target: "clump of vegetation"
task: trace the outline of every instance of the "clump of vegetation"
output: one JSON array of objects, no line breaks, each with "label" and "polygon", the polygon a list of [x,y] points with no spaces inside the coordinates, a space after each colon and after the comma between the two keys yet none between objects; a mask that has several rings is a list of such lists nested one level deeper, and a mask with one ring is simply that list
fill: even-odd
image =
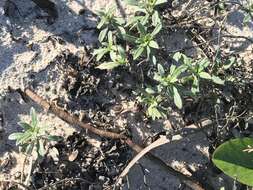
[{"label": "clump of vegetation", "polygon": [[[125,21],[121,18],[116,17],[111,11],[100,12],[100,21],[97,28],[101,30],[99,37],[102,46],[94,51],[97,61],[105,62],[96,67],[103,70],[111,70],[120,66],[127,68],[135,68],[144,63],[148,66],[148,71],[144,74],[151,82],[143,82],[136,91],[136,97],[139,103],[145,108],[146,116],[153,120],[167,117],[167,111],[172,102],[179,109],[183,109],[185,98],[191,98],[195,100],[201,99],[207,86],[211,86],[210,94],[214,102],[214,111],[219,106],[221,99],[219,94],[226,85],[236,81],[230,69],[238,64],[236,56],[230,56],[225,58],[221,56],[219,48],[213,60],[207,57],[190,58],[181,52],[166,55],[174,60],[169,63],[160,58],[159,55],[163,52],[162,48],[164,46],[159,39],[158,35],[164,30],[163,25],[164,25],[162,17],[157,9],[157,6],[167,2],[166,0],[146,0],[140,1],[130,0],[126,0],[127,4],[134,8],[134,13]],[[229,148],[229,153],[230,157],[225,155],[231,142],[235,143],[235,147],[241,143],[241,140],[232,140],[219,147],[215,152],[213,156],[214,163],[226,173],[241,182],[248,185],[252,185],[252,179],[243,175],[249,170],[250,156],[244,152],[245,157],[235,160],[232,155],[243,152],[243,150],[238,151]],[[245,5],[239,4],[245,13],[244,24],[246,24],[251,20],[253,8],[251,4]],[[216,8],[220,11],[224,11],[228,2],[218,1]],[[248,168],[241,168],[244,162]],[[241,175],[235,175],[240,169]],[[246,139],[248,143],[253,139]]]},{"label": "clump of vegetation", "polygon": [[[166,117],[164,104],[165,106],[171,99],[180,110],[183,105],[183,96],[189,96],[196,97],[200,91],[201,82],[212,82],[219,85],[224,85],[224,81],[209,68],[213,66],[207,58],[202,58],[197,60],[187,57],[184,53],[174,53],[173,58],[176,64],[172,63],[169,69],[164,67],[164,64],[159,63],[157,57],[160,49],[159,47],[164,45],[157,42],[157,36],[162,29],[163,31],[163,22],[159,13],[156,9],[156,6],[166,2],[167,1],[152,0],[140,2],[132,0],[130,1],[126,1],[129,5],[134,7],[135,13],[125,22],[120,18],[117,17],[112,13],[113,9],[99,13],[100,17],[100,21],[97,28],[102,30],[99,35],[99,39],[101,43],[101,47],[93,51],[98,61],[106,61],[97,67],[98,68],[104,70],[110,70],[120,66],[131,67],[131,65],[136,64],[137,65],[144,62],[150,63],[151,70],[156,70],[152,76],[151,76],[157,85],[151,87],[148,83],[143,85],[148,87],[140,92],[137,99],[143,104],[146,109],[147,116],[153,119]],[[140,14],[141,12],[141,16],[135,16]],[[103,41],[107,38],[107,42]],[[216,71],[218,65],[216,63]]]}]

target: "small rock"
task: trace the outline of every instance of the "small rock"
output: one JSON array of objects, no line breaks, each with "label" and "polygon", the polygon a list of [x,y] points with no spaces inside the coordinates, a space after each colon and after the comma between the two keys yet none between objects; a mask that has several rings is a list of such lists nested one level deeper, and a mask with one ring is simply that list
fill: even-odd
[{"label": "small rock", "polygon": [[77,158],[79,152],[77,151],[79,150],[77,150],[73,151],[68,157],[68,160],[72,162]]}]

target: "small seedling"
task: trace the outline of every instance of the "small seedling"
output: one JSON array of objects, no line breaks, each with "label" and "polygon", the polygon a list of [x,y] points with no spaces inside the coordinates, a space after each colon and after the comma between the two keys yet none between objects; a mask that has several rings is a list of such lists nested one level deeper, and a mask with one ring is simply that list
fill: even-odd
[{"label": "small seedling", "polygon": [[[161,25],[157,25],[153,31],[152,33],[149,33],[145,27],[140,23],[138,23],[137,26],[139,34],[139,37],[135,40],[136,44],[136,49],[133,50],[133,59],[135,60],[139,58],[143,53],[145,50],[148,61],[149,60],[152,53],[151,49],[158,49],[159,47],[158,43],[154,40],[155,36],[158,34],[162,27]],[[132,38],[134,38],[133,36]]]},{"label": "small seedling", "polygon": [[116,17],[114,13],[115,13],[115,9],[114,7],[107,10],[104,10],[98,11],[98,15],[100,19],[100,20],[97,26],[98,29],[102,31],[100,32],[99,37],[99,41],[102,43],[107,35],[109,31],[117,30],[123,33],[124,33],[124,28],[121,26],[125,24],[125,23],[124,19],[120,18],[121,17]]},{"label": "small seedling", "polygon": [[200,81],[203,79],[208,80],[210,80],[217,84],[222,85],[224,84],[224,81],[218,77],[219,76],[209,74],[209,72],[207,72],[207,68],[210,64],[210,61],[206,58],[198,60],[195,61],[183,54],[178,52],[179,53],[174,54],[173,59],[179,63],[183,65],[187,68],[186,71],[185,75],[182,79],[182,83],[186,83],[190,81],[192,82],[191,89],[192,94],[195,95],[200,91],[199,88]]},{"label": "small seedling", "polygon": [[34,109],[35,108],[31,108],[30,113],[31,119],[31,123],[21,122],[18,124],[23,128],[24,132],[13,133],[9,136],[9,140],[14,140],[16,141],[16,145],[21,147],[21,151],[26,154],[31,155],[35,149],[35,152],[36,150],[38,156],[44,156],[45,150],[45,145],[47,141],[55,141],[59,140],[59,137],[50,135],[47,132],[48,127],[44,126],[43,127],[39,126],[39,123],[37,115]]},{"label": "small seedling", "polygon": [[112,69],[119,66],[126,65],[128,64],[128,62],[125,51],[122,47],[118,45],[117,48],[117,52],[113,51],[110,53],[110,57],[112,61],[111,62],[107,62],[103,63],[96,68],[98,68],[102,70],[107,69]]},{"label": "small seedling", "polygon": [[163,94],[166,97],[170,98],[172,97],[174,102],[176,106],[180,109],[182,108],[182,99],[178,91],[178,87],[180,86],[179,79],[180,76],[186,69],[185,65],[182,65],[178,67],[174,66],[176,65],[171,65],[169,73],[166,73],[162,65],[158,64],[158,72],[156,72],[154,76],[154,80],[158,81],[159,83],[158,87],[157,85],[158,92]]},{"label": "small seedling", "polygon": [[[39,158],[43,157],[46,152],[45,146],[47,142],[52,141],[58,141],[60,137],[49,135],[47,132],[48,127],[43,126],[39,126],[39,123],[37,115],[34,109],[32,108],[31,107],[30,113],[31,119],[31,123],[21,122],[18,124],[23,128],[23,132],[13,133],[9,136],[9,140],[14,140],[16,141],[16,145],[20,147],[22,152],[26,155],[30,157],[30,165],[29,169],[28,174],[24,183],[26,185],[28,185],[33,166],[33,159],[37,160]],[[21,182],[23,182],[23,173],[22,171]],[[32,154],[35,153],[37,154]]]},{"label": "small seedling", "polygon": [[161,105],[160,105],[162,101],[162,96],[158,94],[154,90],[150,88],[146,88],[145,91],[136,99],[141,103],[142,103],[147,106],[146,114],[147,116],[152,118],[152,120],[158,119],[161,118],[165,118],[166,116],[163,109]]},{"label": "small seedling", "polygon": [[96,56],[96,60],[99,61],[107,54],[108,54],[112,55],[111,54],[115,53],[116,50],[117,52],[117,47],[118,46],[114,45],[112,32],[110,30],[108,33],[108,42],[104,42],[102,43],[102,47],[98,49],[95,49],[93,55]]},{"label": "small seedling", "polygon": [[130,18],[126,26],[132,26],[132,27],[136,26],[139,21],[142,25],[146,25],[149,21],[151,17],[153,26],[155,26],[160,23],[161,23],[161,19],[160,19],[158,11],[155,10],[155,7],[159,5],[167,2],[167,0],[143,0],[139,1],[135,0],[126,0],[125,2],[129,5],[134,7],[136,12],[141,12],[143,16],[137,16]]}]

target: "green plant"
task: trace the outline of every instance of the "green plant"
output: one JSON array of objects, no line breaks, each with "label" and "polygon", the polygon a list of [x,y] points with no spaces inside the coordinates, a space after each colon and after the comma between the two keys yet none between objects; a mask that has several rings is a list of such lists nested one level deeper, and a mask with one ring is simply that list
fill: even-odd
[{"label": "green plant", "polygon": [[[47,131],[48,127],[43,126],[39,126],[39,121],[36,113],[33,107],[30,111],[31,122],[30,124],[25,122],[20,122],[19,125],[23,128],[24,132],[13,133],[9,136],[9,140],[14,140],[16,141],[16,145],[20,147],[22,153],[26,154],[26,158],[27,158],[28,155],[30,158],[30,164],[25,182],[23,184],[28,185],[33,166],[33,159],[35,159],[36,160],[44,155],[46,151],[45,146],[49,141],[58,141],[59,137],[57,136],[49,135]],[[21,181],[22,183],[23,181],[23,172],[22,170]],[[24,165],[26,161],[26,160],[25,158]]]},{"label": "green plant", "polygon": [[124,33],[124,28],[121,26],[125,24],[125,23],[124,19],[120,18],[115,16],[115,9],[114,7],[107,10],[104,10],[98,11],[98,15],[100,19],[100,20],[97,26],[98,29],[101,30],[98,38],[100,42],[103,42],[109,31],[115,30],[115,29]]},{"label": "green plant", "polygon": [[242,183],[253,187],[253,139],[251,138],[236,138],[238,139],[233,139],[226,142],[221,145],[217,148],[213,154],[212,159],[214,164],[226,174],[229,176]]},{"label": "green plant", "polygon": [[140,12],[143,14],[138,16],[136,14],[135,17],[130,18],[126,26],[130,26],[134,27],[136,25],[140,22],[142,25],[146,25],[150,19],[151,17],[153,26],[157,26],[156,25],[161,23],[161,19],[160,19],[158,11],[155,10],[155,7],[159,5],[167,2],[167,0],[143,0],[139,1],[135,0],[126,0],[126,3],[129,5],[134,7],[136,12]]},{"label": "green plant", "polygon": [[[97,68],[102,69],[112,69],[121,65],[129,65],[129,54],[133,57],[134,61],[138,59],[143,58],[143,60],[151,61],[154,63],[156,59],[153,52],[153,49],[158,49],[159,46],[155,39],[156,35],[159,33],[162,28],[162,23],[158,12],[154,8],[158,5],[167,1],[155,0],[146,0],[142,2],[132,1],[128,1],[127,3],[133,6],[138,7],[135,11],[142,12],[143,16],[132,16],[125,25],[124,19],[115,17],[114,12],[114,7],[106,11],[101,11],[97,14],[100,18],[97,28],[101,30],[99,36],[99,40],[101,43],[101,48],[95,49],[93,53],[97,61],[100,61],[105,55],[110,54],[105,63],[100,64]],[[148,18],[145,22],[139,18]],[[153,25],[150,25],[147,21],[151,21]],[[130,47],[130,52],[125,50]],[[135,31],[131,32],[135,28],[138,32]],[[145,51],[146,55],[142,56]],[[107,42],[105,42],[106,36],[107,38]],[[135,21],[133,25],[133,20]]]},{"label": "green plant", "polygon": [[217,76],[213,75],[212,76],[206,71],[208,66],[210,65],[210,61],[206,58],[198,60],[195,61],[183,54],[178,52],[179,53],[174,54],[173,59],[178,62],[184,65],[185,65],[187,72],[185,76],[183,77],[182,82],[184,83],[191,82],[191,90],[192,94],[196,95],[200,90],[199,87],[200,81],[201,79],[212,80],[214,83],[222,85],[224,84],[224,81]]},{"label": "green plant", "polygon": [[13,133],[9,136],[9,140],[14,140],[16,141],[16,145],[21,147],[21,152],[26,153],[24,154],[30,155],[35,151],[37,154],[37,156],[43,156],[45,152],[45,146],[46,142],[51,141],[55,141],[59,139],[59,137],[50,135],[47,132],[48,127],[42,126],[44,127],[40,127],[37,115],[34,109],[35,108],[31,108],[30,113],[31,119],[31,123],[21,122],[18,124],[23,128],[24,132]]},{"label": "green plant", "polygon": [[155,36],[158,34],[162,27],[159,23],[152,32],[153,33],[148,33],[147,28],[145,28],[142,24],[138,22],[137,26],[138,30],[138,31],[140,35],[135,41],[136,45],[136,49],[133,50],[133,59],[135,60],[139,58],[143,53],[145,50],[148,61],[149,60],[152,53],[152,51],[151,51],[154,47],[154,49],[158,49],[159,47],[158,43],[154,40]]},{"label": "green plant", "polygon": [[150,88],[146,88],[144,93],[143,91],[141,95],[137,97],[137,100],[145,105],[146,105],[147,109],[146,110],[146,114],[147,116],[152,118],[153,120],[166,117],[166,115],[163,108],[160,104],[162,103],[162,99],[163,99],[161,95],[157,94],[154,90]]},{"label": "green plant", "polygon": [[112,61],[103,63],[96,67],[102,70],[107,69],[112,69],[119,66],[126,65],[128,64],[128,62],[125,51],[122,47],[118,45],[115,52],[113,49],[110,53],[110,57]]},{"label": "green plant", "polygon": [[[165,109],[161,105],[166,103],[169,100],[173,100],[174,104],[180,109],[182,108],[183,104],[183,100],[182,96],[186,95],[196,97],[200,91],[200,83],[204,80],[211,81],[222,86],[225,82],[217,76],[209,74],[207,69],[210,64],[209,60],[205,58],[205,59],[194,60],[179,52],[174,54],[173,58],[179,66],[172,64],[167,72],[161,64],[157,64],[157,72],[155,72],[153,78],[158,84],[150,88],[146,88],[146,92],[149,92],[149,94],[145,93],[141,93],[140,98],[138,100],[142,103],[146,105],[147,109],[147,117],[158,118],[165,116],[164,111],[161,111]],[[230,63],[224,66],[230,66],[235,61],[231,59]],[[153,97],[155,96],[159,97],[159,101]],[[190,85],[190,93],[187,89]]]},{"label": "green plant", "polygon": [[114,45],[112,32],[110,30],[108,33],[108,42],[102,42],[102,47],[98,49],[95,49],[93,53],[94,56],[96,56],[96,60],[99,61],[107,54],[113,54],[116,50],[117,52],[117,47],[118,46]]},{"label": "green plant", "polygon": [[185,65],[182,65],[178,67],[174,66],[176,65],[171,65],[168,73],[165,72],[163,67],[161,66],[163,65],[158,64],[158,72],[155,73],[154,78],[158,83],[159,81],[158,87],[157,85],[158,93],[164,94],[163,95],[166,97],[172,97],[174,102],[176,106],[180,109],[182,108],[182,99],[178,91],[178,88],[180,85],[179,77],[186,69]]}]

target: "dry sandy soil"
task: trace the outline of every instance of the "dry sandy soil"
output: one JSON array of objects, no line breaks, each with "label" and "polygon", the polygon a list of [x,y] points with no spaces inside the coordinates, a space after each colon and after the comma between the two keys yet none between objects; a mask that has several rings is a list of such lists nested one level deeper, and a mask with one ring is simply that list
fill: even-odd
[{"label": "dry sandy soil", "polygon": [[[38,111],[40,120],[47,125],[50,126],[53,133],[66,137],[79,129],[64,122],[52,114],[47,113],[32,102],[25,103],[18,93],[12,93],[8,91],[8,86],[15,88],[23,88],[26,86],[33,86],[38,94],[48,99],[52,99],[60,97],[64,97],[66,92],[59,88],[61,82],[66,75],[51,62],[62,52],[67,51],[76,54],[85,52],[83,43],[92,48],[97,42],[97,33],[93,30],[85,30],[85,27],[92,27],[96,26],[96,20],[88,10],[95,11],[105,7],[109,7],[115,5],[115,1],[111,0],[106,1],[102,0],[65,0],[67,1],[56,0],[59,17],[53,24],[48,24],[46,19],[36,19],[38,15],[42,16],[46,14],[31,2],[26,0],[12,0],[13,3],[9,12],[9,17],[4,15],[4,8],[5,0],[0,0],[0,115],[3,121],[0,125],[0,166],[6,160],[10,159],[8,167],[0,167],[0,179],[15,179],[16,174],[21,171],[24,157],[7,138],[10,133],[21,130],[17,123],[21,120],[29,120],[28,112],[32,106]],[[176,168],[181,170],[187,174],[186,166],[190,167],[193,171],[199,168],[204,168],[209,164],[208,146],[208,142],[204,134],[199,134],[191,138],[187,138],[176,143],[162,146],[154,152]],[[142,159],[141,163],[145,168],[146,182],[151,190],[168,190],[179,189],[180,183],[178,179],[162,171],[148,160]],[[241,13],[232,11],[228,17],[228,29],[235,35],[242,35],[253,39],[253,22],[246,27],[242,27],[241,23],[242,19]],[[130,172],[128,176],[130,189],[147,189],[143,179],[143,172],[141,166],[137,165]],[[140,142],[149,136],[160,130],[159,127],[151,129],[145,126],[138,126],[131,124],[135,141]],[[169,43],[167,48],[173,51],[187,45],[184,41],[185,35],[176,33],[167,37]],[[248,62],[253,59],[252,54],[253,45],[244,43],[244,47],[240,47],[241,43],[234,40],[234,48],[242,48],[240,55]],[[227,189],[231,189],[228,178],[224,178],[223,175],[212,176],[207,174],[207,179],[210,183],[214,183],[218,186],[226,185]],[[66,42],[62,43],[58,43],[57,38],[48,41],[48,36],[61,38]],[[83,9],[87,10],[81,16],[78,12]],[[185,125],[177,121],[177,125]],[[57,43],[53,43],[56,39]],[[234,51],[231,47],[230,51]]]}]

